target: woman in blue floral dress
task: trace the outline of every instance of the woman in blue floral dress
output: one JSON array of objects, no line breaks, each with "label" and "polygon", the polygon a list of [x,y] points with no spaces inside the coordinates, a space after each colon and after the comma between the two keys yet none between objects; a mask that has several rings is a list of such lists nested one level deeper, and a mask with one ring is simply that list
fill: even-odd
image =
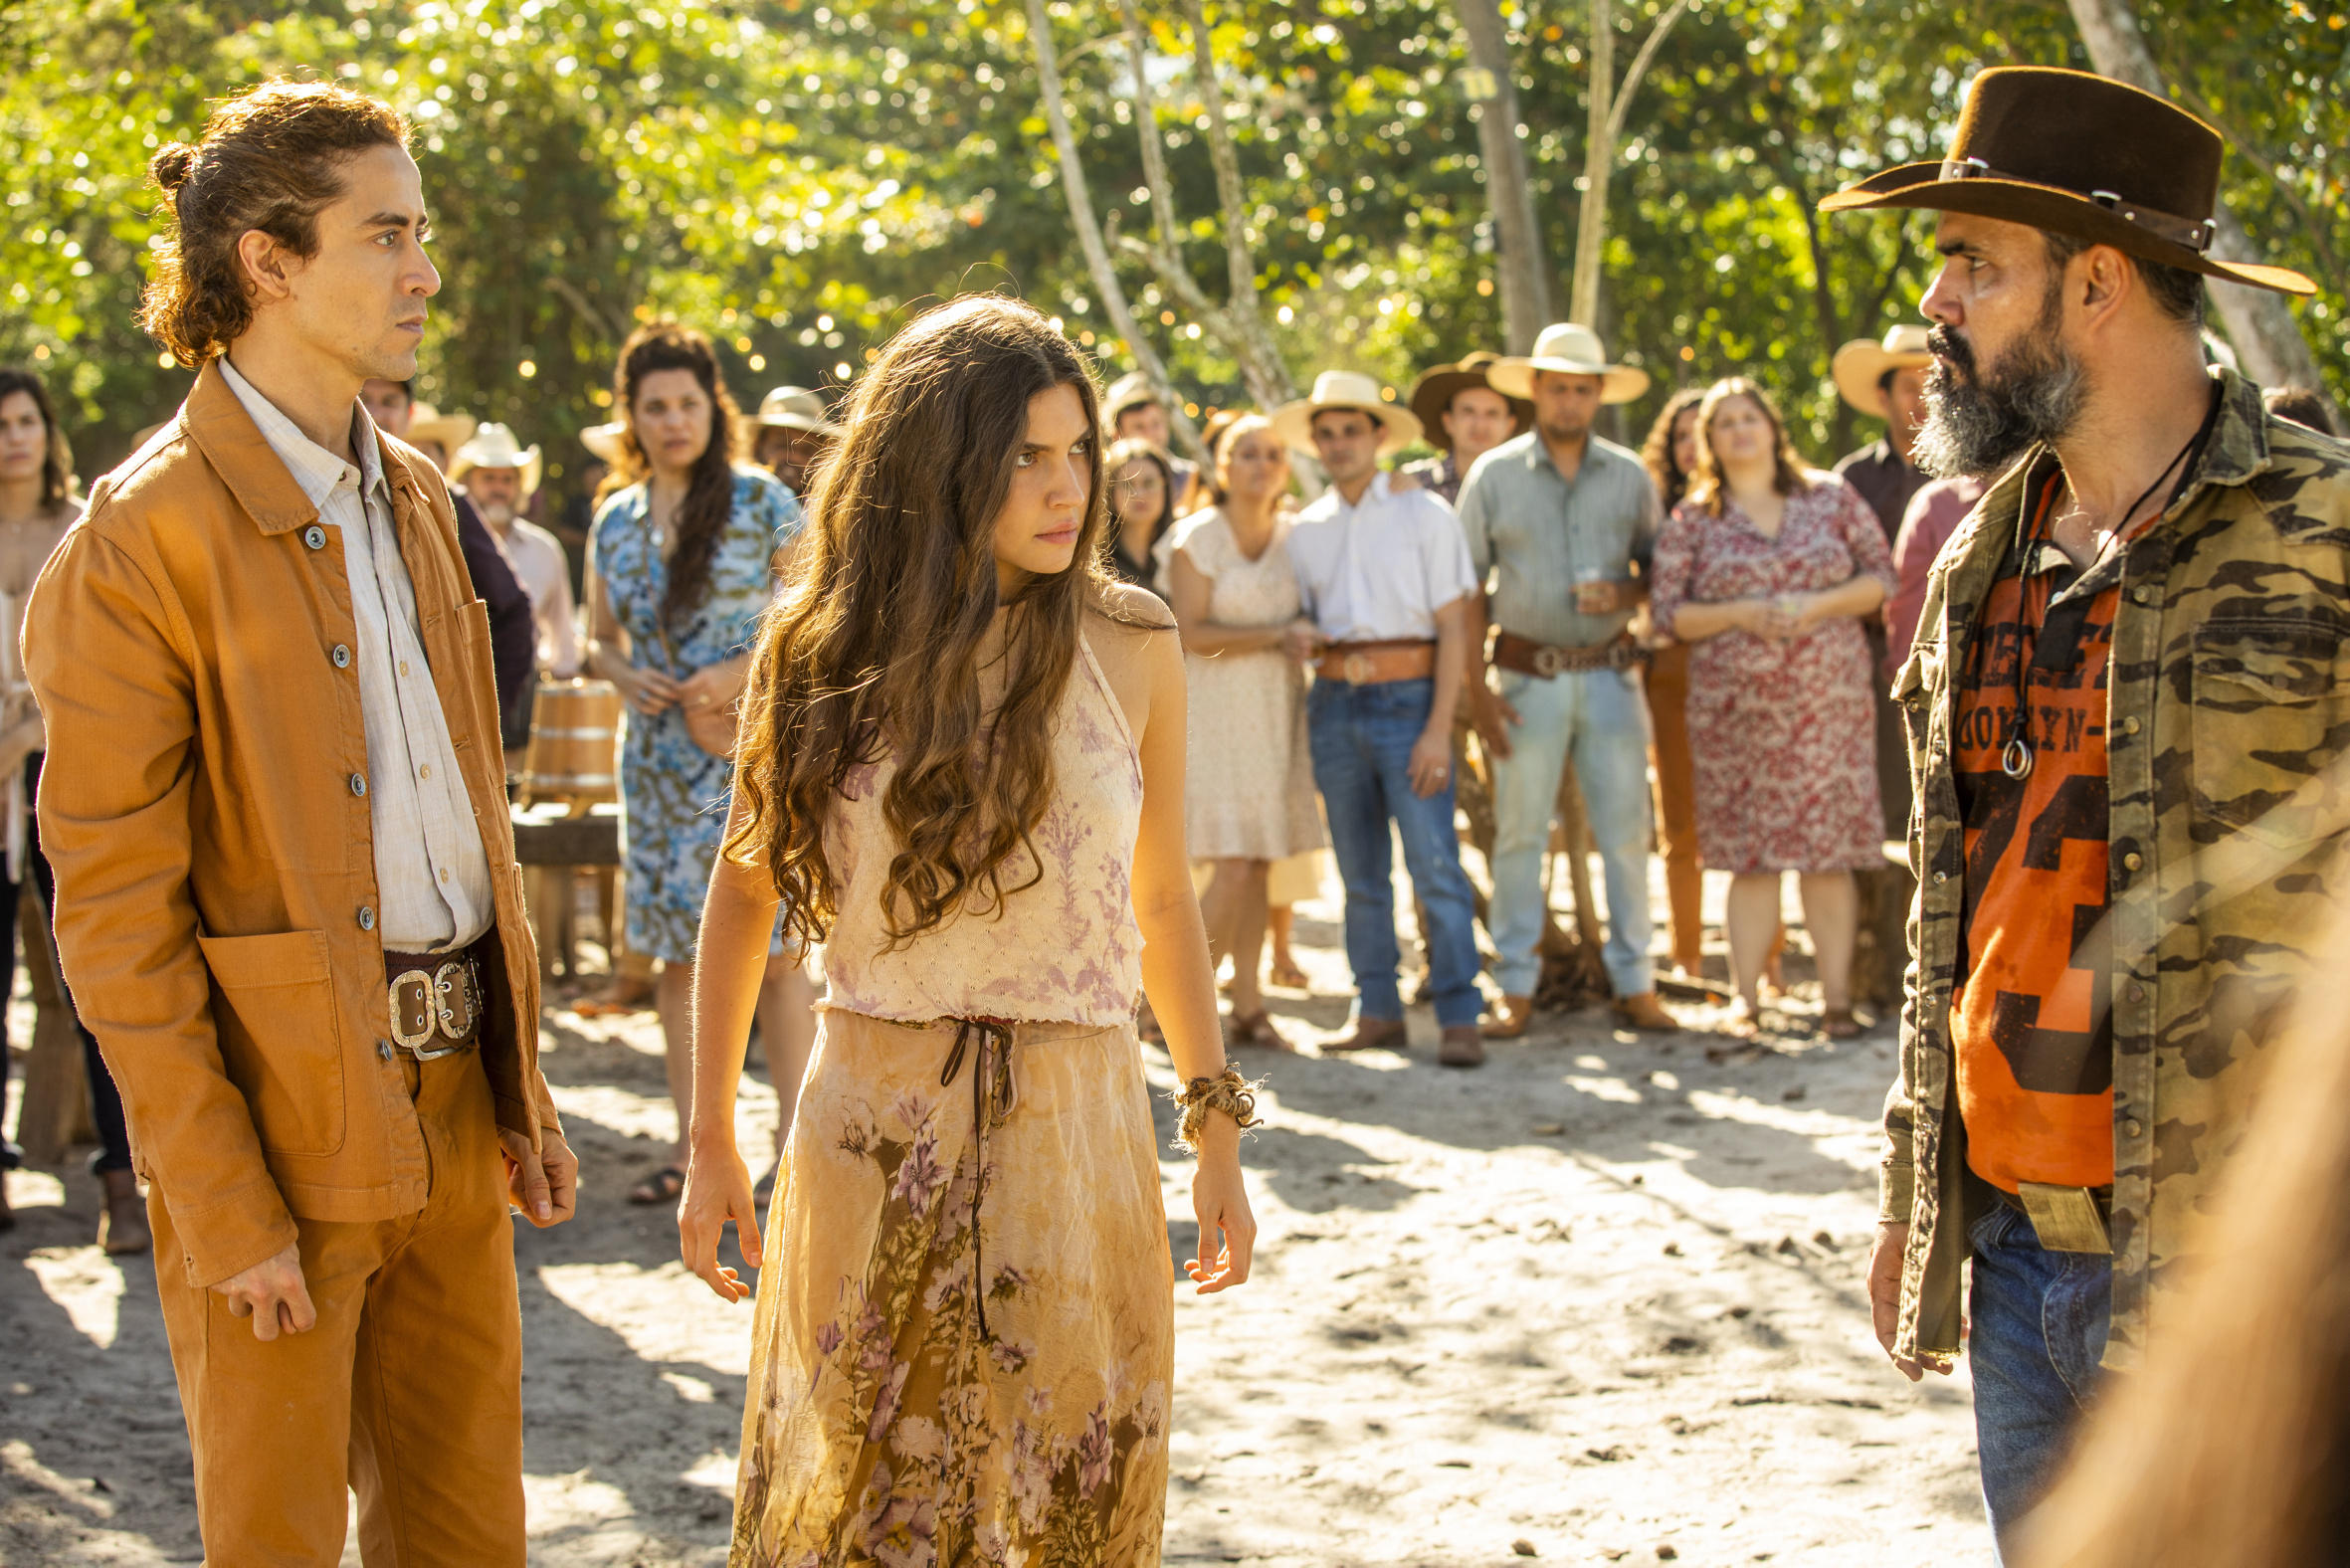
[{"label": "woman in blue floral dress", "polygon": [[[591,642],[587,672],[616,685],[629,707],[621,762],[627,945],[664,963],[656,994],[680,1135],[670,1161],[631,1192],[632,1202],[674,1203],[680,1191],[690,1082],[690,1008],[699,920],[731,794],[731,711],[740,693],[756,626],[773,593],[781,558],[802,524],[798,499],[771,474],[731,462],[736,413],[707,338],[674,322],[641,327],[623,348],[615,385],[620,459],[591,528],[587,585]],[[777,1147],[788,1127],[814,1033],[814,989],[800,961],[778,945],[770,961],[757,1018],[781,1109]]]}]

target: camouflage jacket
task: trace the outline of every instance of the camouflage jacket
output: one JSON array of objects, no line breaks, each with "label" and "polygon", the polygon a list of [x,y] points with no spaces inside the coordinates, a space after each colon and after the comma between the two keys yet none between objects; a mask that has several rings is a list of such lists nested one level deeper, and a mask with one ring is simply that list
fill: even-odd
[{"label": "camouflage jacket", "polygon": [[[2146,1335],[2150,1289],[2182,1252],[2240,1125],[2259,1050],[2342,889],[2329,880],[2350,812],[2329,764],[2350,737],[2350,446],[2265,415],[2257,386],[2223,371],[2223,407],[2184,490],[2122,552],[2107,695],[2111,967],[2095,988],[2111,1011],[2114,1090],[2113,1310],[2107,1365],[2130,1366]],[[1959,527],[1934,563],[1916,641],[1893,686],[1907,728],[1915,800],[1908,845],[1919,887],[1910,915],[1900,1072],[1885,1104],[1880,1218],[1909,1224],[1897,1349],[1945,1366],[1960,1346],[1960,1265],[1968,1254],[1964,1130],[1956,1116],[1949,1012],[1963,947],[1964,832],[1952,761],[1956,697],[1987,598],[2013,544],[2022,510],[2056,459],[2044,448],[2002,477]]]}]

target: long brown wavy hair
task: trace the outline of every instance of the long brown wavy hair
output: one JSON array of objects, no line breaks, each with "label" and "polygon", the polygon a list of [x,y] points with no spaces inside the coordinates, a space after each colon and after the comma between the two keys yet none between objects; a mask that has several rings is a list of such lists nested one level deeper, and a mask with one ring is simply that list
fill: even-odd
[{"label": "long brown wavy hair", "polygon": [[52,513],[66,504],[73,496],[77,484],[70,445],[60,424],[53,403],[41,378],[26,368],[12,366],[0,368],[0,402],[20,392],[31,399],[44,425],[45,447],[41,500],[42,510]]},{"label": "long brown wavy hair", "polygon": [[633,332],[622,347],[613,385],[613,403],[621,426],[617,446],[618,460],[599,489],[598,498],[648,479],[651,467],[636,432],[634,402],[645,377],[661,371],[683,369],[692,374],[711,404],[710,439],[689,472],[688,487],[678,512],[676,549],[670,563],[660,614],[662,624],[673,628],[706,598],[710,566],[731,513],[739,411],[724,382],[713,346],[704,333],[666,318],[648,323]]},{"label": "long brown wavy hair", "polygon": [[1712,423],[1723,405],[1741,396],[1753,401],[1773,430],[1775,460],[1774,487],[1780,495],[1793,495],[1812,488],[1804,465],[1792,444],[1784,419],[1767,393],[1758,385],[1741,376],[1721,379],[1706,390],[1699,405],[1697,465],[1684,497],[1717,517],[1722,511],[1724,480],[1711,440]]},{"label": "long brown wavy hair", "polygon": [[1669,512],[1685,494],[1693,475],[1679,470],[1675,462],[1673,433],[1681,416],[1701,404],[1706,392],[1703,387],[1687,387],[1674,392],[1661,410],[1642,447],[1641,456],[1665,510]]},{"label": "long brown wavy hair", "polygon": [[402,114],[387,104],[334,85],[278,80],[224,101],[212,112],[197,143],[171,142],[155,152],[148,169],[164,198],[163,229],[138,314],[139,324],[183,365],[195,369],[223,352],[251,326],[255,297],[237,255],[237,245],[246,231],[258,229],[304,259],[318,253],[316,219],[348,189],[341,173],[346,159],[379,145],[406,149],[411,129]]},{"label": "long brown wavy hair", "polygon": [[967,294],[920,317],[895,336],[847,401],[844,438],[816,479],[792,586],[762,623],[742,707],[736,789],[744,808],[724,844],[730,862],[769,868],[793,938],[823,942],[837,917],[839,885],[824,843],[827,821],[854,768],[894,757],[881,811],[896,848],[881,896],[883,927],[894,944],[943,925],[968,903],[1001,914],[1012,870],[1017,852],[1036,865],[1030,837],[1051,800],[1051,721],[1077,662],[1080,625],[1087,612],[1117,615],[1104,562],[1107,515],[1104,466],[1094,461],[1073,568],[1028,582],[1012,603],[1004,640],[1004,695],[993,713],[983,708],[979,652],[1000,607],[992,528],[1009,495],[1031,398],[1058,385],[1075,389],[1098,432],[1098,395],[1085,362],[1040,311],[1009,297]]}]

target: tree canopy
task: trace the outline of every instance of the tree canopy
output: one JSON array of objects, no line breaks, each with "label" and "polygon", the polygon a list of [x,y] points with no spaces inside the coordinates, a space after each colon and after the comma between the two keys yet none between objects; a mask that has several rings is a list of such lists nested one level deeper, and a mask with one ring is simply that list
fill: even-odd
[{"label": "tree canopy", "polygon": [[[838,387],[921,303],[970,289],[1012,289],[1057,315],[1111,375],[1131,363],[1095,298],[1063,196],[1022,0],[15,0],[0,7],[0,362],[28,362],[52,378],[89,472],[122,456],[135,430],[167,416],[187,384],[131,322],[158,217],[144,165],[158,144],[197,132],[209,101],[276,74],[338,80],[389,99],[413,116],[443,274],[417,391],[546,442],[556,473],[576,459],[575,432],[608,415],[613,351],[637,320],[675,312],[721,340],[738,394],[785,382]],[[1603,270],[1602,332],[1659,378],[1629,431],[1675,385],[1737,371],[1775,390],[1812,457],[1831,458],[1861,434],[1825,381],[1836,344],[1914,316],[1931,261],[1924,218],[1817,216],[1818,196],[1886,163],[1939,155],[1967,80],[1993,63],[2087,64],[2060,0],[1705,0],[1665,37],[1625,114]],[[1261,308],[1295,379],[1345,363],[1405,385],[1426,364],[1500,340],[1476,118],[1485,108],[1452,0],[1228,0],[1205,11],[1240,164]],[[2350,18],[2314,0],[2140,0],[2139,20],[2178,96],[2231,136],[2227,196],[2256,240],[2324,286],[2299,316],[2337,399],[2350,395],[2341,313],[2350,307]],[[1128,296],[1187,399],[1205,408],[1241,400],[1237,366],[1120,237],[1150,233],[1150,198],[1117,0],[1060,0],[1047,8],[1080,154]],[[1563,310],[1583,167],[1591,9],[1583,0],[1512,0],[1502,5],[1542,245]],[[1224,293],[1223,223],[1191,39],[1176,6],[1144,6],[1149,73],[1187,266],[1211,298]],[[1618,72],[1669,0],[1616,0]]]}]

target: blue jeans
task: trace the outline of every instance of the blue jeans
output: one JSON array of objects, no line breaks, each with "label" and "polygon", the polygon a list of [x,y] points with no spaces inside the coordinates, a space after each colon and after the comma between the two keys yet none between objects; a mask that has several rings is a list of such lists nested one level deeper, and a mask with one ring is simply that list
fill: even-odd
[{"label": "blue jeans", "polygon": [[2070,1437],[2096,1390],[2110,1322],[2111,1260],[2104,1256],[2045,1251],[2025,1214],[1999,1203],[1970,1230],[1973,1266],[1969,1302],[1971,1362],[1982,1486],[1996,1552],[2015,1546],[2019,1524],[2052,1484]]},{"label": "blue jeans", "polygon": [[1629,671],[1597,670],[1545,678],[1501,672],[1498,689],[1522,719],[1509,733],[1512,754],[1492,762],[1495,827],[1491,872],[1494,888],[1489,922],[1498,956],[1496,977],[1507,996],[1531,995],[1539,975],[1538,947],[1547,919],[1542,878],[1562,767],[1573,757],[1602,869],[1610,921],[1603,959],[1611,985],[1620,998],[1654,990],[1649,876],[1651,840],[1648,712],[1636,679]]},{"label": "blue jeans", "polygon": [[1345,888],[1344,937],[1362,1018],[1391,1021],[1403,1018],[1392,877],[1391,820],[1402,839],[1406,867],[1429,921],[1427,936],[1435,1010],[1442,1026],[1474,1025],[1480,1013],[1471,888],[1460,863],[1452,781],[1426,799],[1413,794],[1408,775],[1409,753],[1427,725],[1433,702],[1432,679],[1356,686],[1317,680],[1308,698],[1310,753],[1317,785],[1324,799],[1332,846]]}]

